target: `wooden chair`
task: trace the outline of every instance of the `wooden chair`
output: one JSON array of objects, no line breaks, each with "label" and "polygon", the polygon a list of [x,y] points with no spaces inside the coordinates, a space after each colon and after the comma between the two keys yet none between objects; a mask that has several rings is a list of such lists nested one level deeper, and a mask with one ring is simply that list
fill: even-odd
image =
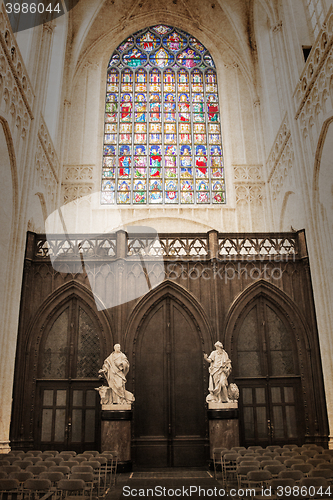
[{"label": "wooden chair", "polygon": [[60,500],[66,499],[67,500],[72,500],[87,499],[87,496],[85,494],[86,490],[86,486],[85,482],[81,479],[63,479],[58,482],[57,487],[57,498]]},{"label": "wooden chair", "polygon": [[6,499],[7,500],[13,500],[17,498],[20,493],[20,487],[19,482],[15,479],[7,478],[3,478],[5,479],[0,479],[0,500]]}]

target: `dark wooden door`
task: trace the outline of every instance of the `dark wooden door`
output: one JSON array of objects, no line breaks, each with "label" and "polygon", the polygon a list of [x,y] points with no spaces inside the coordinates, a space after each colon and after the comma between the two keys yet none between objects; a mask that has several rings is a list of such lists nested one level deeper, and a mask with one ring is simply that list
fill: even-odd
[{"label": "dark wooden door", "polygon": [[236,334],[237,357],[235,371],[235,378],[240,390],[240,418],[241,440],[244,446],[295,443],[301,444],[301,440],[304,435],[304,411],[301,395],[301,382],[298,366],[297,351],[293,331],[284,314],[262,296],[246,309],[240,319]]},{"label": "dark wooden door", "polygon": [[36,432],[37,438],[37,448],[44,450],[49,449],[66,450],[74,450],[79,453],[85,450],[94,449],[99,449],[100,433],[99,397],[95,389],[96,383],[87,381],[83,382],[42,382],[38,383],[38,393],[40,404],[39,415]]},{"label": "dark wooden door", "polygon": [[76,298],[72,298],[56,311],[43,332],[38,361],[38,377],[36,389],[36,398],[34,434],[35,447],[42,449],[73,450],[80,452],[90,449],[98,449],[100,445],[100,407],[98,394],[95,390],[100,384],[98,377],[98,372],[103,360],[101,341],[98,326],[89,309]]},{"label": "dark wooden door", "polygon": [[187,312],[180,304],[168,297],[156,305],[145,320],[139,333],[135,353],[135,386],[134,443],[135,461],[138,466],[156,467],[177,466],[199,466],[205,464],[206,457],[205,453],[207,442],[206,438],[205,405],[203,378],[203,361],[202,346],[196,326]]}]

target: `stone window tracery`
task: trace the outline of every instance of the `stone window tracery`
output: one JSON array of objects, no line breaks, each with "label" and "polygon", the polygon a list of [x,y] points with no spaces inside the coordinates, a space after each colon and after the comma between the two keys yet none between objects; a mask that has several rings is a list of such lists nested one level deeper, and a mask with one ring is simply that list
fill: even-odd
[{"label": "stone window tracery", "polygon": [[206,48],[195,38],[180,30],[166,25],[158,25],[140,31],[126,39],[113,53],[108,68],[105,113],[105,123],[101,203],[106,205],[125,204],[139,205],[184,204],[225,204],[225,189],[223,155],[220,124],[217,77],[213,60]]}]

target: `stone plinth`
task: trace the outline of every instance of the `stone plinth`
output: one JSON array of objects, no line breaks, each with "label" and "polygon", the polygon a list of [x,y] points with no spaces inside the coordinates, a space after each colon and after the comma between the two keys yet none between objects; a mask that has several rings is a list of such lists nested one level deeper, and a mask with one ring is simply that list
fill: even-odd
[{"label": "stone plinth", "polygon": [[[117,452],[118,458],[118,465],[117,470],[120,472],[127,472],[132,470],[131,451],[131,430],[132,410],[125,410],[123,405],[103,405],[101,415],[101,451],[113,451]],[[119,406],[123,409],[119,410],[114,409],[110,410],[104,409],[104,406]]]},{"label": "stone plinth", "polygon": [[[213,458],[212,453],[213,449],[225,447],[230,449],[234,446],[239,446],[239,422],[238,403],[209,403],[213,405],[219,405],[219,408],[209,408],[208,411],[209,427],[210,449],[210,457]],[[235,405],[227,408],[226,405]]]}]

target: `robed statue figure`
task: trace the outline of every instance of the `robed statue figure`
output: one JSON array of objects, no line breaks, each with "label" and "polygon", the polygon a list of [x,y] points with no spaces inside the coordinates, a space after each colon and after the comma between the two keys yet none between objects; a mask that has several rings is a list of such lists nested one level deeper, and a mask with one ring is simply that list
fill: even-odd
[{"label": "robed statue figure", "polygon": [[126,377],[129,370],[129,363],[125,354],[121,352],[121,347],[118,343],[114,345],[114,350],[105,360],[102,369],[98,371],[100,378],[104,376],[108,384],[108,391],[103,391],[103,386],[98,389],[100,393],[102,401],[102,404],[127,404],[133,402],[135,398],[134,398],[133,394],[125,389]]},{"label": "robed statue figure", "polygon": [[231,361],[223,348],[223,344],[219,341],[213,345],[217,348],[210,355],[204,354],[204,359],[210,364],[209,369],[210,376],[209,379],[209,394],[206,399],[206,402],[211,403],[215,402],[218,403],[223,403],[231,401],[228,396],[228,377],[231,372]]}]

